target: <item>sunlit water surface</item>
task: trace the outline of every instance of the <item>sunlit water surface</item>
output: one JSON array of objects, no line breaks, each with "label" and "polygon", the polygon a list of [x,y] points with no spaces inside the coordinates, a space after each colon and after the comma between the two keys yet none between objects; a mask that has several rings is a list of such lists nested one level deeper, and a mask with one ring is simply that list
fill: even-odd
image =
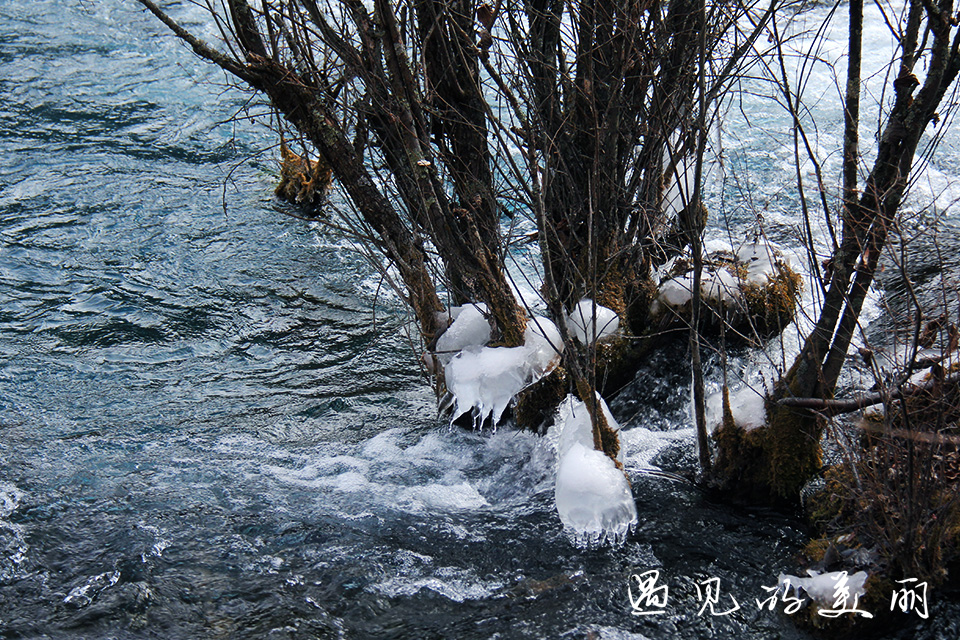
[{"label": "sunlit water surface", "polygon": [[[657,357],[612,405],[621,421],[641,524],[621,549],[580,550],[565,537],[553,504],[554,446],[551,439],[503,428],[495,433],[451,429],[437,420],[435,401],[419,373],[402,311],[350,245],[286,215],[272,197],[274,138],[256,124],[229,124],[248,96],[223,87],[224,76],[199,62],[131,1],[71,2],[9,0],[0,4],[0,621],[2,638],[233,638],[394,637],[805,638],[784,615],[759,611],[754,602],[782,571],[792,571],[804,537],[798,521],[774,513],[744,511],[712,502],[691,485],[635,473],[654,465],[678,471],[694,468],[684,345]],[[630,575],[657,568],[670,591],[667,610],[660,616],[633,616],[627,591]],[[701,612],[697,583],[716,577],[723,592],[719,612],[735,597],[742,607],[727,617]],[[955,639],[956,616],[933,626],[910,633]],[[213,31],[193,24],[209,40]]]}]

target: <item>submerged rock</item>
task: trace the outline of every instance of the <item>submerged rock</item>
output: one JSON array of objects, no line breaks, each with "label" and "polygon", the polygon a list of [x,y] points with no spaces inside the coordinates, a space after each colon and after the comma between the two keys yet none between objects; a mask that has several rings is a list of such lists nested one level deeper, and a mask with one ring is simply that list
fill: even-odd
[{"label": "submerged rock", "polygon": [[323,160],[310,160],[291,151],[282,137],[280,148],[281,153],[280,164],[281,179],[275,190],[276,196],[293,204],[311,206],[318,204],[328,192],[333,181],[332,167]]}]

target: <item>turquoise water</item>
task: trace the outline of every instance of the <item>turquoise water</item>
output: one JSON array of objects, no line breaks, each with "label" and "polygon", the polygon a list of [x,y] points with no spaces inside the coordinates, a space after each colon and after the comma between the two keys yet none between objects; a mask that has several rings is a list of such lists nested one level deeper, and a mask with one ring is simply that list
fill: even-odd
[{"label": "turquoise water", "polygon": [[[266,113],[176,42],[134,2],[0,2],[0,586],[0,638],[426,638],[431,637],[802,638],[787,616],[758,611],[752,600],[793,564],[804,537],[798,521],[776,513],[745,511],[713,503],[692,486],[632,473],[641,525],[621,549],[580,550],[566,540],[553,505],[554,448],[549,439],[505,429],[477,434],[449,428],[437,419],[435,399],[421,377],[403,311],[351,245],[292,217],[273,198],[275,139],[262,127],[233,115]],[[687,468],[694,463],[686,414],[688,373],[670,366],[686,357],[682,345],[656,359],[612,406],[625,425],[627,468]],[[627,590],[631,575],[658,568],[672,598],[662,616],[633,616]],[[727,618],[698,614],[697,584],[714,576],[744,606]],[[924,637],[957,637],[943,617]]]}]

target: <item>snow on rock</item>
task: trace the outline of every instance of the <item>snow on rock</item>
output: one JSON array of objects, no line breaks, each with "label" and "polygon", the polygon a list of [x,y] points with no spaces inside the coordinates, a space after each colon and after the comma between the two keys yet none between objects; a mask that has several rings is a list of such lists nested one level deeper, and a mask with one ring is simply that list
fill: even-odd
[{"label": "snow on rock", "polygon": [[[742,288],[749,285],[765,286],[778,275],[777,262],[780,253],[771,245],[757,242],[746,244],[735,250],[728,245],[713,242],[701,275],[701,291],[706,302],[716,305],[722,302],[725,306],[743,300]],[[651,310],[656,313],[666,308],[678,309],[691,302],[693,285],[693,270],[662,280],[658,288],[658,293]],[[664,274],[675,270],[676,260],[672,260],[663,267]]]},{"label": "snow on rock", "polygon": [[800,596],[799,592],[801,589],[814,601],[821,607],[833,607],[837,604],[838,592],[844,596],[840,604],[846,603],[851,604],[864,595],[866,591],[864,586],[868,576],[867,572],[861,571],[848,576],[846,571],[831,572],[821,574],[813,570],[806,570],[810,577],[804,578],[783,574],[779,575],[779,585],[789,597],[791,589],[796,597]]},{"label": "snow on rock", "polygon": [[745,387],[730,397],[730,408],[736,422],[746,430],[757,428],[766,424],[766,412],[765,397],[763,393],[750,387]]},{"label": "snow on rock", "polygon": [[490,324],[487,319],[488,311],[486,305],[482,303],[475,303],[451,308],[448,313],[454,321],[439,338],[436,345],[436,354],[441,363],[445,365],[460,351],[468,347],[485,345],[491,338],[492,333]]},{"label": "snow on rock", "polygon": [[765,284],[768,278],[773,277],[776,273],[775,261],[777,256],[773,247],[768,245],[755,242],[741,246],[736,252],[736,256],[739,263],[747,266],[747,274],[745,281],[749,283]]},{"label": "snow on rock", "polygon": [[596,304],[590,298],[583,298],[573,309],[566,319],[567,329],[583,344],[588,344],[614,334],[619,326],[619,318],[613,310]]},{"label": "snow on rock", "polygon": [[[586,546],[595,546],[608,542],[612,545],[622,544],[639,519],[629,482],[624,474],[607,455],[594,449],[591,423],[585,404],[571,395],[567,397],[558,409],[557,422],[560,432],[558,447],[558,464],[555,491],[555,499],[561,522],[577,543]],[[620,430],[604,401],[598,395],[598,400],[611,429]]]},{"label": "snow on rock", "polygon": [[693,281],[692,274],[675,277],[667,280],[660,285],[658,296],[654,303],[654,311],[661,305],[672,307],[681,307],[690,302],[692,295]]},{"label": "snow on rock", "polygon": [[740,282],[736,275],[727,269],[722,268],[708,273],[706,278],[702,279],[702,289],[705,297],[709,300],[722,302],[725,306],[740,299]]},{"label": "snow on rock", "polygon": [[558,330],[552,322],[544,318],[530,318],[525,335],[525,345],[517,347],[491,347],[471,345],[464,348],[450,360],[445,369],[445,376],[447,388],[455,398],[454,420],[473,410],[475,423],[479,428],[488,417],[496,424],[511,401],[523,388],[535,382],[548,373],[559,363],[559,352],[562,348]]}]

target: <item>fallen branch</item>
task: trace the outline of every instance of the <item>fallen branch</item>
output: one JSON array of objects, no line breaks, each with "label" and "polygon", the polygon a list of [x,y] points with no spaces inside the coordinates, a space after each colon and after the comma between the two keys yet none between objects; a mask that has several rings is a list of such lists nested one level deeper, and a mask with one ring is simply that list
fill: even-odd
[{"label": "fallen branch", "polygon": [[851,398],[844,399],[802,398],[790,397],[779,399],[778,404],[782,406],[809,409],[829,415],[837,415],[861,410],[871,406],[903,398],[912,397],[921,393],[932,390],[944,384],[960,382],[960,372],[941,378],[934,378],[920,385],[913,385],[883,392],[864,394]]},{"label": "fallen branch", "polygon": [[939,445],[951,445],[955,446],[960,445],[960,437],[946,434],[922,431],[912,431],[908,430],[887,428],[883,426],[870,424],[866,421],[862,421],[855,426],[860,429],[874,435],[913,440],[917,442]]}]

